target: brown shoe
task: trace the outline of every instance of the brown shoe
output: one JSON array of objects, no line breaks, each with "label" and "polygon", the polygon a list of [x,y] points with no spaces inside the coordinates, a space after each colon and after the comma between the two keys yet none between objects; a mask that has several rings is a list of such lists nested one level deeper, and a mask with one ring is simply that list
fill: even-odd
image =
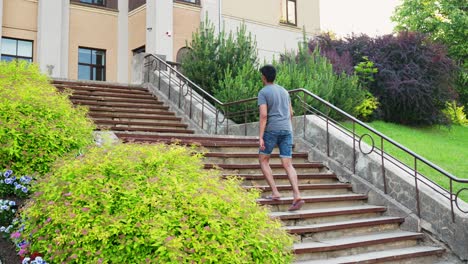
[{"label": "brown shoe", "polygon": [[305,202],[304,200],[300,199],[299,200],[293,201],[293,203],[289,209],[287,210],[290,211],[295,211],[300,209]]}]

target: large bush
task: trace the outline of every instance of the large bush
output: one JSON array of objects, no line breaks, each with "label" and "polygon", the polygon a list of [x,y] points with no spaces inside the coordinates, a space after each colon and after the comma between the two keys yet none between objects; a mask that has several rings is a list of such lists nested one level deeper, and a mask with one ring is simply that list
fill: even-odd
[{"label": "large bush", "polygon": [[[345,72],[337,73],[333,70],[333,66],[327,58],[321,55],[318,48],[310,55],[304,42],[300,46],[298,54],[287,55],[283,56],[283,61],[275,63],[278,71],[277,76],[277,83],[289,89],[304,88],[308,90],[334,105],[351,114],[359,115],[358,106],[362,104],[366,98],[366,91],[359,86],[357,75],[348,76]],[[313,100],[307,102],[334,118],[343,118],[341,116]],[[296,102],[294,105],[294,109],[297,114],[302,114],[302,110],[301,105]]]},{"label": "large bush", "polygon": [[[235,33],[231,32],[227,33],[223,30],[216,35],[213,24],[207,21],[201,23],[199,29],[193,34],[192,39],[189,45],[191,52],[182,60],[182,71],[187,77],[207,91],[212,94],[219,90],[219,84],[224,82],[227,74],[235,78],[242,70],[246,66],[256,68],[257,56],[257,52],[256,43],[251,34],[247,32],[246,26],[242,23]],[[222,100],[225,98],[218,98]]]},{"label": "large bush", "polygon": [[454,75],[455,67],[453,62],[446,54],[444,47],[429,40],[422,34],[405,32],[396,36],[392,35],[383,36],[372,39],[365,35],[351,36],[341,40],[332,39],[329,35],[322,35],[309,42],[309,49],[316,47],[326,50],[323,54],[333,63],[335,69],[343,68],[343,63],[349,68],[348,60],[335,60],[333,54],[344,56],[348,53],[352,58],[352,65],[359,76],[361,85],[369,89],[380,103],[380,118],[389,121],[406,124],[430,124],[447,122],[441,111],[445,105],[445,101],[450,100],[457,94],[454,88]]},{"label": "large bush", "polygon": [[36,195],[22,210],[25,227],[21,238],[29,242],[29,251],[43,254],[52,263],[160,263],[289,263],[291,259],[292,239],[280,226],[279,221],[270,219],[268,211],[257,204],[258,193],[245,191],[236,179],[222,180],[220,172],[203,170],[200,157],[185,147],[178,146],[121,144],[109,147],[91,149],[83,156],[66,160],[50,174],[38,182]]},{"label": "large bush", "polygon": [[382,118],[387,121],[406,124],[428,125],[447,122],[442,112],[445,107],[445,102],[456,96],[453,87],[453,77],[454,65],[452,60],[447,57],[443,47],[429,41],[424,35],[416,33],[401,33],[397,36],[388,35],[377,38],[374,42],[374,53],[370,57],[378,69],[378,73],[375,77],[375,81],[371,88],[372,93],[378,98],[381,103]]},{"label": "large bush", "polygon": [[18,175],[34,173],[44,173],[48,171],[52,162],[65,153],[78,150],[92,141],[92,133],[94,126],[86,116],[87,111],[80,107],[73,107],[66,94],[61,94],[49,82],[48,78],[40,72],[36,65],[19,61],[10,63],[0,62],[0,168],[9,168],[15,171]]}]

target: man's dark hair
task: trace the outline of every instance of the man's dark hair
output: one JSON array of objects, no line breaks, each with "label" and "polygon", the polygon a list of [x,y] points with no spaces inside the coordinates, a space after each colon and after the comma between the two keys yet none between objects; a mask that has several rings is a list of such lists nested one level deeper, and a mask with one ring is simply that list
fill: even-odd
[{"label": "man's dark hair", "polygon": [[261,73],[264,77],[265,75],[266,80],[271,83],[275,81],[276,77],[276,70],[274,66],[270,65],[264,65],[260,70]]}]

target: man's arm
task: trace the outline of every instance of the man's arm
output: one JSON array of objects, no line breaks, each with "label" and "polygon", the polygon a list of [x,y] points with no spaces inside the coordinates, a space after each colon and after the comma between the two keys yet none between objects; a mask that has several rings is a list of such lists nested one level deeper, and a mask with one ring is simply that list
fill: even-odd
[{"label": "man's arm", "polygon": [[259,126],[259,145],[261,150],[263,150],[265,148],[264,144],[263,137],[267,122],[267,105],[265,104],[263,104],[259,106],[260,117]]}]

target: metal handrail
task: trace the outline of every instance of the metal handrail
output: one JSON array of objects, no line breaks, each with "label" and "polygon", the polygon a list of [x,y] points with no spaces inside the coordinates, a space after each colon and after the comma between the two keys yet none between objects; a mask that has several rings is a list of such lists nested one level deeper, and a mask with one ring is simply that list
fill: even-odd
[{"label": "metal handrail", "polygon": [[[402,168],[405,172],[411,175],[415,178],[416,198],[418,215],[420,218],[419,192],[418,183],[425,184],[446,198],[450,200],[452,215],[452,220],[455,221],[454,204],[464,213],[468,213],[459,207],[458,202],[460,192],[464,190],[468,190],[468,188],[462,188],[455,194],[453,188],[453,182],[464,183],[468,183],[468,179],[459,178],[455,176],[410,150],[399,143],[361,121],[339,108],[326,101],[313,93],[303,88],[300,88],[288,91],[291,95],[303,95],[303,98],[310,97],[331,109],[337,112],[353,122],[353,130],[345,129],[353,134],[351,136],[338,127],[340,124],[334,120],[328,115],[316,110],[326,122],[327,126],[327,154],[329,157],[329,143],[328,126],[331,125],[353,138],[353,172],[355,172],[356,162],[356,158],[355,153],[356,149],[355,144],[356,141],[355,124],[358,124],[380,137],[381,145],[380,153],[384,188],[384,192],[387,193],[387,189],[384,160],[394,164],[401,168],[395,161],[405,165],[410,171]],[[220,108],[225,110],[226,112],[222,120],[219,120],[219,114],[221,110],[215,108],[216,120],[215,134],[218,134],[218,123],[226,122],[225,126],[226,134],[229,134],[229,122],[228,118],[239,114],[239,116],[244,115],[244,123],[247,123],[247,113],[251,114],[253,110],[249,109],[245,109],[241,111],[230,113],[226,111],[227,107],[244,104],[245,103],[256,101],[256,97],[225,103],[215,98],[174,68],[168,63],[162,59],[152,54],[147,54],[144,59],[151,57],[155,59],[170,70],[169,77],[171,76],[171,72],[175,73],[179,79],[189,84],[199,92],[203,96],[209,99]],[[450,180],[450,190],[445,189],[422,174],[417,171],[417,163],[418,161],[423,163]],[[410,167],[384,151],[384,140],[410,155],[414,160],[414,167]],[[430,182],[448,194],[448,196],[430,186],[427,182]],[[303,101],[303,115],[305,120],[306,112],[304,104],[312,108]],[[203,127],[203,110],[205,107],[205,99],[203,99],[202,114],[202,129]],[[371,153],[374,149],[374,144],[372,144],[372,150],[368,153],[361,152],[365,154]],[[192,102],[192,92],[190,95],[190,105]],[[304,120],[304,133],[307,124]],[[245,124],[245,133],[247,133],[247,127]],[[373,140],[369,134],[363,134],[368,136]],[[418,178],[420,175],[424,180]],[[362,136],[359,141],[361,144]]]}]

